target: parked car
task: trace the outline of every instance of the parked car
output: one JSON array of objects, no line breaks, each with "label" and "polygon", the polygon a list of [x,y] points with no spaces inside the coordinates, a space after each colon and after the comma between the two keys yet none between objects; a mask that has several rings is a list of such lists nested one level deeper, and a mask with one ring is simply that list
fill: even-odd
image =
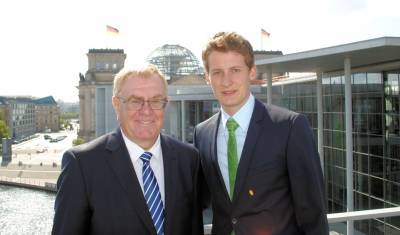
[{"label": "parked car", "polygon": [[43,153],[49,149],[45,148],[40,148],[42,149],[38,149],[37,148],[36,153]]},{"label": "parked car", "polygon": [[57,136],[56,138],[52,138],[51,137],[50,142],[56,142],[64,140],[67,136],[63,135],[64,136]]}]

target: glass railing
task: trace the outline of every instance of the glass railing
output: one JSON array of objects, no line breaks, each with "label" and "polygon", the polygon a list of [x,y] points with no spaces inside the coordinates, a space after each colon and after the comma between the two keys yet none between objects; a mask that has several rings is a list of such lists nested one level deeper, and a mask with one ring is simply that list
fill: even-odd
[{"label": "glass railing", "polygon": [[[358,211],[338,213],[329,214],[327,215],[330,229],[330,235],[359,235],[376,234],[374,233],[364,233],[356,230],[355,228],[348,230],[349,229],[347,225],[350,221],[350,225],[352,225],[354,221],[359,221],[372,219],[385,218],[400,216],[400,207],[394,207],[390,208],[378,209]],[[399,231],[392,228],[388,227],[389,228],[382,228],[380,234],[398,234]],[[212,224],[205,224],[204,229],[205,235],[211,235]],[[386,232],[387,231],[394,231],[392,232]]]}]

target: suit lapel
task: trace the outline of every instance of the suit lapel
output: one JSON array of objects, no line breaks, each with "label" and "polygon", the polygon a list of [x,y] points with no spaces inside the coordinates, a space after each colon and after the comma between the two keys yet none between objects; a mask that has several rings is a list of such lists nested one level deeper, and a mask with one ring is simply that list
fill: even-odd
[{"label": "suit lapel", "polygon": [[130,199],[133,208],[146,226],[151,234],[155,234],[154,226],[145,200],[131,160],[129,154],[122,137],[121,131],[118,128],[118,131],[114,132],[109,138],[106,148],[110,153],[109,157],[106,159],[111,168],[117,177],[122,186]]},{"label": "suit lapel", "polygon": [[170,143],[167,137],[161,135],[161,144],[163,159],[164,174],[165,196],[165,234],[172,234],[174,221],[174,214],[175,202],[176,196],[175,197],[176,190],[176,186],[175,188],[176,183],[174,180],[178,178],[177,172],[178,172],[177,160],[177,156],[178,152],[173,147]]},{"label": "suit lapel", "polygon": [[265,107],[261,102],[256,99],[253,114],[251,118],[244,145],[241,156],[237,171],[233,200],[233,205],[237,201],[239,192],[240,192],[248,172],[248,169],[252,159],[253,152],[257,143],[258,138],[263,129],[262,120],[264,119],[265,111]]},{"label": "suit lapel", "polygon": [[217,146],[217,142],[218,130],[220,122],[221,116],[221,112],[219,112],[219,114],[215,116],[214,120],[212,120],[211,125],[210,132],[211,136],[210,141],[211,139],[211,147],[210,152],[212,164],[214,168],[214,169],[217,173],[217,180],[221,188],[223,189],[225,197],[230,203],[230,198],[229,193],[226,189],[225,183],[222,176],[218,161]]}]

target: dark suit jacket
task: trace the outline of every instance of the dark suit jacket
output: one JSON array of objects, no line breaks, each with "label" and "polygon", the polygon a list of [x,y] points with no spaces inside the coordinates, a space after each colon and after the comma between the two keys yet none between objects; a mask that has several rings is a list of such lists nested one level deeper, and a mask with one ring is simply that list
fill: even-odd
[{"label": "dark suit jacket", "polygon": [[[57,183],[58,191],[55,203],[55,214],[52,234],[117,234],[156,235],[156,233],[147,205],[127,149],[119,129],[114,132],[98,138],[86,145],[80,146],[66,152],[63,157],[62,164],[62,172]],[[203,234],[203,228],[201,212],[201,207],[198,202],[198,173],[200,169],[200,163],[197,151],[193,147],[161,134],[161,145],[163,156],[165,188],[165,235],[172,235]]]},{"label": "dark suit jacket", "polygon": [[260,234],[275,235],[285,235],[304,234],[323,235],[328,234],[328,226],[326,216],[324,186],[320,162],[311,130],[305,116],[274,106],[265,106],[256,99],[254,109],[249,126],[237,172],[234,194],[232,202],[227,191],[218,165],[216,140],[221,113],[217,114],[196,127],[194,137],[194,144],[198,148],[205,177],[210,192],[213,212],[213,223],[212,234],[227,235],[234,229],[236,235],[256,235]]}]

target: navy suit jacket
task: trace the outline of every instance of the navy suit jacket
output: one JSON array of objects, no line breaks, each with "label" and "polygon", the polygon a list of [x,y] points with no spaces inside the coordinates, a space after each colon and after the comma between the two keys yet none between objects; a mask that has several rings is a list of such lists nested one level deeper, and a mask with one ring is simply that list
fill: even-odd
[{"label": "navy suit jacket", "polygon": [[[98,138],[88,144],[71,149],[64,154],[62,161],[62,172],[57,183],[58,192],[55,203],[55,213],[52,234],[118,234],[157,235],[143,194],[120,130],[114,132]],[[200,170],[200,162],[197,151],[193,147],[161,134],[161,145],[163,156],[165,188],[165,235],[172,235],[203,234],[203,228],[201,210],[198,194],[198,174]]]},{"label": "navy suit jacket", "polygon": [[273,235],[295,235],[299,234],[316,235],[323,235],[328,234],[328,225],[326,215],[326,201],[321,167],[312,132],[305,116],[271,105],[265,106],[256,99],[254,108],[238,167],[233,198],[231,200],[224,184],[218,163],[216,141],[221,114],[219,113],[195,127],[194,144],[199,149],[203,172],[211,198],[211,204],[213,212],[213,221],[212,234],[229,235],[233,229],[236,235],[256,235],[260,234]]}]

